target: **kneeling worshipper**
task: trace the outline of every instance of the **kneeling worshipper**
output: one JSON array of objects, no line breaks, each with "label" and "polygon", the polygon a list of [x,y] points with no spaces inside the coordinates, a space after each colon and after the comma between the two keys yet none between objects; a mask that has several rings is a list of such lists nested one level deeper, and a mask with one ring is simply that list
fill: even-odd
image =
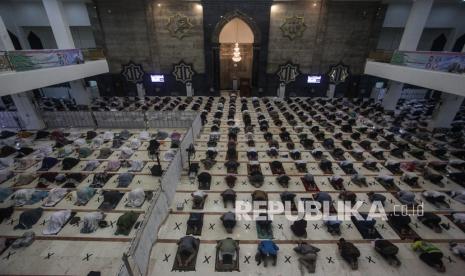
[{"label": "kneeling worshipper", "polygon": [[255,259],[257,263],[257,265],[260,265],[263,260],[263,262],[265,267],[267,267],[268,263],[268,258],[272,258],[272,265],[276,267],[277,260],[277,256],[279,249],[279,247],[271,240],[263,240],[259,243],[257,253],[255,257]]},{"label": "kneeling worshipper", "polygon": [[231,271],[235,270],[239,271],[239,265],[238,260],[239,254],[239,242],[228,237],[228,238],[218,241],[216,248],[217,250],[217,260],[215,266],[215,271]]},{"label": "kneeling worshipper", "polygon": [[439,248],[432,244],[428,242],[424,241],[420,238],[416,238],[411,246],[414,251],[420,251],[419,258],[425,263],[430,266],[434,268],[439,272],[445,272],[446,269],[442,260],[443,254]]},{"label": "kneeling worshipper", "polygon": [[34,209],[26,210],[21,213],[20,215],[18,224],[13,228],[15,229],[31,229],[33,225],[34,225],[38,222],[42,215],[44,210],[41,208],[36,208]]},{"label": "kneeling worshipper", "polygon": [[99,226],[105,217],[105,214],[102,212],[89,212],[91,213],[86,213],[83,218],[83,225],[81,229],[80,228],[80,233],[92,233],[96,231],[100,226]]},{"label": "kneeling worshipper", "polygon": [[63,210],[52,213],[52,214],[49,219],[46,226],[43,230],[42,233],[45,235],[54,235],[58,233],[68,221],[72,215],[71,210]]},{"label": "kneeling worshipper", "polygon": [[200,239],[196,238],[192,236],[184,236],[177,242],[178,246],[174,265],[173,266],[173,270],[181,270],[190,271],[195,270],[196,261],[197,255],[199,248],[200,243]]},{"label": "kneeling worshipper", "polygon": [[347,242],[344,238],[341,238],[338,243],[338,245],[339,251],[343,259],[348,262],[351,266],[353,270],[359,269],[358,268],[358,259],[360,256],[360,252],[358,248],[352,243],[351,242]]},{"label": "kneeling worshipper", "polygon": [[129,192],[128,196],[128,200],[126,204],[127,207],[138,208],[142,206],[145,200],[145,198],[146,196],[144,191],[143,188],[136,188]]},{"label": "kneeling worshipper", "polygon": [[303,267],[305,267],[308,271],[308,273],[315,273],[316,266],[317,254],[320,250],[320,249],[305,242],[301,242],[293,249],[298,255],[299,253],[299,258],[298,260],[300,265],[302,266],[300,270],[303,274]]}]

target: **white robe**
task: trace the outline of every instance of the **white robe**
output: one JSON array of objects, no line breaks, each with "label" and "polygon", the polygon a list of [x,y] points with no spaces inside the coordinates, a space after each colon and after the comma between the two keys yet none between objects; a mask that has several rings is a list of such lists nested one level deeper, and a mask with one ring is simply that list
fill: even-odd
[{"label": "white robe", "polygon": [[59,211],[55,212],[51,215],[46,227],[43,229],[42,233],[45,235],[53,235],[58,233],[66,222],[67,222],[71,215],[71,210],[61,210],[63,211]]}]

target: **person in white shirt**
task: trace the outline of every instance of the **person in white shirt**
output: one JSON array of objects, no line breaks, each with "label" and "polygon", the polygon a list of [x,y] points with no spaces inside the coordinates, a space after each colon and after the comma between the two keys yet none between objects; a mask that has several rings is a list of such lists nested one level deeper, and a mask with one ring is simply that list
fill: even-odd
[{"label": "person in white shirt", "polygon": [[453,213],[452,216],[455,222],[458,223],[465,223],[465,213]]},{"label": "person in white shirt", "polygon": [[458,191],[452,191],[451,193],[451,197],[455,200],[463,204],[465,204],[465,190],[462,190]]},{"label": "person in white shirt", "polygon": [[444,207],[446,208],[450,208],[450,206],[446,201],[446,195],[440,192],[432,190],[427,190],[422,193],[422,194],[425,199],[430,203],[434,205],[436,208],[440,208]]},{"label": "person in white shirt", "polygon": [[465,244],[462,243],[460,244],[453,242],[451,242],[450,245],[450,249],[453,253],[453,254],[458,256],[465,260]]}]

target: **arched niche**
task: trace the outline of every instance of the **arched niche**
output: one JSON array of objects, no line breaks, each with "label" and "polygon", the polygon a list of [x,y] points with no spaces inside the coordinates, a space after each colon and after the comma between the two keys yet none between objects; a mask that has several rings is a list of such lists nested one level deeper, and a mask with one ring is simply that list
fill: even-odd
[{"label": "arched niche", "polygon": [[220,36],[223,31],[222,39],[226,39],[230,33],[232,33],[235,28],[243,27],[247,34],[238,36],[238,39],[244,39],[244,41],[249,41],[253,39],[251,51],[253,59],[252,62],[251,87],[256,87],[258,82],[260,55],[260,50],[261,32],[256,22],[252,18],[237,10],[235,10],[222,16],[215,26],[211,36],[211,50],[212,64],[213,88],[216,90],[220,90],[221,67],[220,62]]}]

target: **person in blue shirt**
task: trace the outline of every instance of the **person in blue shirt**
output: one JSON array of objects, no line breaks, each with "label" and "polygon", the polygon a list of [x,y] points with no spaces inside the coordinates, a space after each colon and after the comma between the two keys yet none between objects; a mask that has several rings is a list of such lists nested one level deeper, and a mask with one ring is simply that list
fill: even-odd
[{"label": "person in blue shirt", "polygon": [[326,192],[319,192],[315,194],[314,199],[319,202],[323,207],[325,201],[330,203],[332,202],[332,198],[330,194]]},{"label": "person in blue shirt", "polygon": [[257,261],[257,265],[260,265],[262,261],[264,262],[264,266],[267,267],[267,261],[268,257],[272,257],[272,265],[276,267],[277,258],[277,254],[279,250],[279,247],[271,240],[264,240],[262,241],[261,241],[258,247],[258,251],[255,257],[256,261]]},{"label": "person in blue shirt", "polygon": [[328,232],[333,235],[341,235],[340,225],[343,222],[335,218],[329,217],[330,218],[325,218],[323,219],[325,226],[326,224],[327,230]]}]

